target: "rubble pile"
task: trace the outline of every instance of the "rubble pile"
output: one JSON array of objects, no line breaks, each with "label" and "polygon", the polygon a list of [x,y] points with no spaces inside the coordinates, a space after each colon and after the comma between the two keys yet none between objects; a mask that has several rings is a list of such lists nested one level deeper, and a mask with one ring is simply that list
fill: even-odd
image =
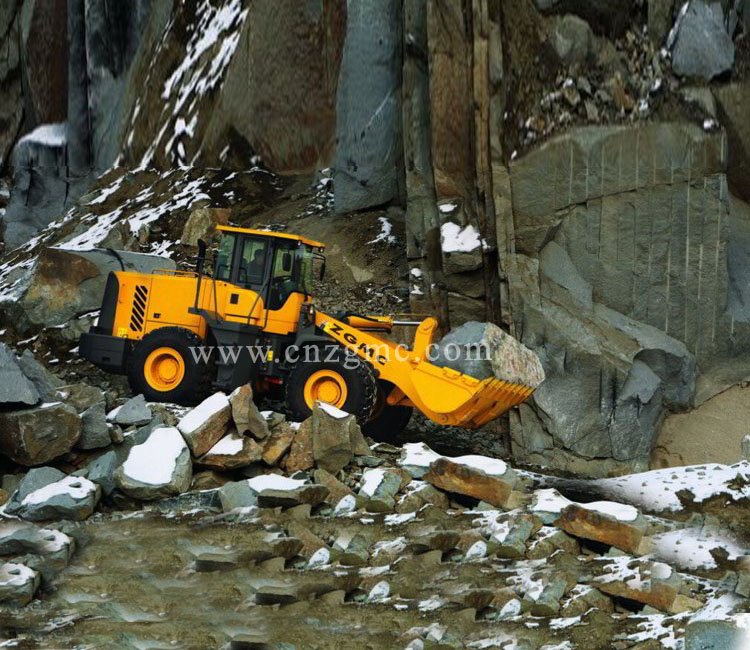
[{"label": "rubble pile", "polygon": [[[319,403],[310,418],[298,424],[273,411],[258,411],[248,385],[228,395],[217,392],[192,410],[147,402],[140,396],[124,400],[87,385],[61,386],[49,373],[44,383],[37,367],[3,349],[15,386],[5,387],[3,419],[30,412],[24,436],[1,434],[5,452],[19,464],[4,476],[0,519],[0,616],[8,617],[35,598],[39,617],[60,615],[79,591],[92,589],[97,571],[60,572],[81,553],[108,574],[119,571],[115,548],[124,543],[146,567],[134,579],[143,594],[155,590],[164,608],[172,601],[150,577],[162,553],[184,564],[186,590],[205,580],[206,599],[214,599],[213,574],[235,589],[245,608],[261,608],[270,619],[322,609],[344,622],[350,617],[370,621],[362,606],[395,618],[390,630],[367,621],[382,639],[375,647],[433,647],[598,648],[641,648],[647,630],[659,629],[659,639],[695,647],[716,632],[705,620],[718,621],[739,639],[744,629],[750,586],[746,532],[750,510],[750,464],[687,468],[585,482],[558,478],[515,469],[503,460],[476,455],[447,457],[418,442],[398,447],[365,439],[353,415]],[[64,397],[70,422],[58,418],[53,440],[45,428],[40,393]],[[262,641],[295,647],[310,621],[291,630],[263,628]],[[96,632],[84,619],[102,603],[85,597],[76,601],[76,635]],[[219,636],[234,647],[252,637],[247,625],[231,625],[231,614]],[[104,616],[115,629],[129,618],[116,605]],[[119,580],[102,576],[109,585],[104,600],[118,602]],[[56,451],[34,456],[38,447]],[[131,525],[125,538],[115,530]],[[219,543],[227,535],[235,535],[231,544]]]}]

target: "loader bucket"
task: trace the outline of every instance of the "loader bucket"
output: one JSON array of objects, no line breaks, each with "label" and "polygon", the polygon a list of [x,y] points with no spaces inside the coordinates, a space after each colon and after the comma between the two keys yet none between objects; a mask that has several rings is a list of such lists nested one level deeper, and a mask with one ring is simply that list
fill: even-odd
[{"label": "loader bucket", "polygon": [[494,419],[514,406],[521,403],[530,397],[534,389],[525,385],[509,383],[495,378],[480,380],[449,368],[439,367],[423,361],[413,368],[411,375],[411,381],[414,394],[410,396],[417,407],[433,420],[441,424],[457,426],[471,429],[476,428]]}]

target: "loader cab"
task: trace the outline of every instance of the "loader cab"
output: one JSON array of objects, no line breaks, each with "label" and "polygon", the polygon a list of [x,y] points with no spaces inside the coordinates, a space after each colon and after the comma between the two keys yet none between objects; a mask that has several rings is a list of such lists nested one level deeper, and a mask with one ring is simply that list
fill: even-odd
[{"label": "loader cab", "polygon": [[282,233],[223,226],[218,226],[221,238],[214,265],[214,278],[231,284],[259,295],[267,312],[267,331],[286,333],[296,328],[301,304],[311,299],[313,286],[313,267],[315,259],[323,260],[322,252],[324,244],[299,236]]}]

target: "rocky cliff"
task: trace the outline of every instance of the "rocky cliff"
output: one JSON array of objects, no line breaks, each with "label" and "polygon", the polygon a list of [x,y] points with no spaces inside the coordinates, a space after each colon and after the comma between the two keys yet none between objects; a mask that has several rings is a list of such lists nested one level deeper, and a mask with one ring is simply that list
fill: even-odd
[{"label": "rocky cliff", "polygon": [[[540,355],[549,378],[531,401],[512,414],[507,425],[479,437],[499,436],[518,461],[595,475],[645,468],[665,416],[686,411],[747,378],[750,216],[750,132],[746,123],[750,101],[750,9],[747,2],[546,0],[319,1],[265,0],[67,0],[4,0],[0,5],[0,164],[11,189],[4,214],[6,254],[0,274],[7,329],[27,337],[42,328],[40,304],[25,312],[29,288],[50,258],[43,246],[79,250],[98,245],[168,255],[182,263],[193,249],[177,242],[191,209],[208,206],[231,209],[231,221],[241,224],[296,220],[322,232],[382,218],[382,241],[402,253],[386,281],[408,291],[412,310],[439,314],[447,327],[475,318],[500,323]],[[355,280],[368,277],[349,241],[338,248]],[[54,326],[82,315],[91,307],[56,305]]]}]

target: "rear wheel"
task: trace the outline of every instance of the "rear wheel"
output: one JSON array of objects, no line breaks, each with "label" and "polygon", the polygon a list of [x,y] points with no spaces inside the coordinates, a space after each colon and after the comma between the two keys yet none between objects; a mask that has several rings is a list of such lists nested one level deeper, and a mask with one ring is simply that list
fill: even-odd
[{"label": "rear wheel", "polygon": [[[334,355],[329,355],[326,349],[321,349],[319,355],[306,357],[303,349],[299,362],[290,373],[286,381],[285,396],[287,405],[294,419],[303,420],[309,417],[317,401],[327,403],[354,415],[360,424],[368,420],[375,405],[377,394],[377,385],[373,369],[368,363],[356,357],[347,356],[343,349],[338,350]],[[320,359],[317,361],[304,362],[305,358]]]},{"label": "rear wheel", "polygon": [[395,386],[391,383],[384,380],[378,380],[378,394],[375,407],[370,419],[362,428],[363,432],[377,441],[386,442],[392,442],[405,429],[411,419],[413,408],[408,406],[389,405],[386,398]]},{"label": "rear wheel", "polygon": [[197,404],[209,393],[211,378],[209,364],[196,362],[189,348],[201,345],[201,341],[193,332],[177,327],[167,327],[158,329],[145,336],[136,346],[128,359],[127,372],[129,383],[134,394],[142,393],[148,401],[170,402],[187,406]]}]

